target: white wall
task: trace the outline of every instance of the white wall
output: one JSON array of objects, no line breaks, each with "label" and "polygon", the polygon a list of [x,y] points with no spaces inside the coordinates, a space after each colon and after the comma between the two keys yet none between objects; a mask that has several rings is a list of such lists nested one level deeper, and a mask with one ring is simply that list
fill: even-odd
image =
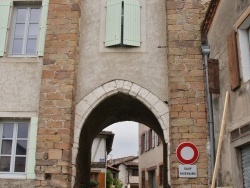
[{"label": "white wall", "polygon": [[[156,174],[157,186],[161,187],[158,184],[158,178],[157,178],[159,175],[159,164],[160,166],[163,162],[163,144],[161,143],[160,145],[156,146],[152,149],[139,155],[139,171],[140,181],[138,182],[141,182],[141,173],[142,169],[145,170],[145,174],[146,182],[148,181],[148,174],[147,169],[156,166],[155,172]],[[141,135],[150,129],[148,127],[141,124],[139,124],[139,139]]]},{"label": "white wall", "polygon": [[123,188],[125,188],[126,182],[127,172],[126,168],[127,168],[124,164],[120,164],[119,167],[119,171],[120,169],[119,174],[119,178],[122,182],[123,184]]},{"label": "white wall", "polygon": [[91,162],[101,162],[100,159],[104,159],[106,162],[106,139],[104,138],[95,138],[92,145],[91,156]]}]

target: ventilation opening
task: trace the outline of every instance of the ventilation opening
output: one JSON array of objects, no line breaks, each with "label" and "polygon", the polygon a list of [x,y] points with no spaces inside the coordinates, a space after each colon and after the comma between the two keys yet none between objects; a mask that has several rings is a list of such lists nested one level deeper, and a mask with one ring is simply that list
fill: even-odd
[{"label": "ventilation opening", "polygon": [[250,134],[250,124],[246,124],[248,125],[245,125],[232,131],[231,134],[231,141],[234,141],[240,138],[249,134]]}]

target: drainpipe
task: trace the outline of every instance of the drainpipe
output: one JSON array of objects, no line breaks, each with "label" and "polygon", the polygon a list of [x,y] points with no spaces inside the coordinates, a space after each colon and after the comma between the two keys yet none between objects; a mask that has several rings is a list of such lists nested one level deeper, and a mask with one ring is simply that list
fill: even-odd
[{"label": "drainpipe", "polygon": [[202,44],[201,48],[203,56],[204,62],[205,71],[206,89],[207,96],[208,114],[208,122],[210,138],[210,146],[211,164],[211,175],[213,176],[215,161],[215,151],[214,134],[214,128],[213,113],[212,98],[212,94],[210,94],[209,89],[208,71],[208,56],[210,52],[210,49],[208,45],[206,44]]}]

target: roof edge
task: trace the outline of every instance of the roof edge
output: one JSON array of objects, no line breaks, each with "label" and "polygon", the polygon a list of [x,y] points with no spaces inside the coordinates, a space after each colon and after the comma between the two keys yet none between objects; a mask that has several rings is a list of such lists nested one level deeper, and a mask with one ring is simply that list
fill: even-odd
[{"label": "roof edge", "polygon": [[201,38],[202,42],[205,42],[206,41],[206,37],[212,22],[217,9],[218,5],[220,1],[221,0],[211,0],[211,1],[205,15],[205,17],[201,25]]}]

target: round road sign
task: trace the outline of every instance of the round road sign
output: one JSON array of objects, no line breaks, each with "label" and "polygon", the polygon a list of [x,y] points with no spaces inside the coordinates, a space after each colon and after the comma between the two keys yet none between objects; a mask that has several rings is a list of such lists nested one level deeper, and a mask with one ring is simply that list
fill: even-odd
[{"label": "round road sign", "polygon": [[176,153],[177,159],[178,159],[180,163],[185,164],[192,164],[196,162],[199,156],[198,148],[192,143],[190,142],[184,142],[180,144],[177,148]]}]

